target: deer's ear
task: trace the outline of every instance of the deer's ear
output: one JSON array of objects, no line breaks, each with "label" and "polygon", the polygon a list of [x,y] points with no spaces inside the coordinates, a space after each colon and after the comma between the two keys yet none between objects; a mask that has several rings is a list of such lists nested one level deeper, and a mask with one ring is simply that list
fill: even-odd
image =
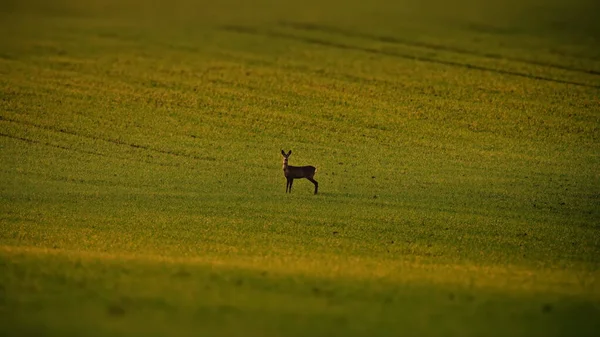
[{"label": "deer's ear", "polygon": [[293,150],[290,150],[287,155],[289,155],[287,156],[291,155],[292,151]]},{"label": "deer's ear", "polygon": [[281,154],[285,156],[285,153],[283,149],[281,150]]}]

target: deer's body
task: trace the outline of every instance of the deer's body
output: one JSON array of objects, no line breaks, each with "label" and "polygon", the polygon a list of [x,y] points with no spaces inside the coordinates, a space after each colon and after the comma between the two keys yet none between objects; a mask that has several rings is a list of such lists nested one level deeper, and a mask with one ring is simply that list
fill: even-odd
[{"label": "deer's body", "polygon": [[298,179],[305,178],[313,183],[315,187],[314,194],[317,194],[318,190],[318,182],[313,178],[317,169],[313,166],[292,166],[288,165],[288,159],[292,151],[290,150],[287,154],[282,150],[281,152],[283,156],[283,169],[284,175],[287,180],[286,189],[286,193],[291,193],[294,179]]}]

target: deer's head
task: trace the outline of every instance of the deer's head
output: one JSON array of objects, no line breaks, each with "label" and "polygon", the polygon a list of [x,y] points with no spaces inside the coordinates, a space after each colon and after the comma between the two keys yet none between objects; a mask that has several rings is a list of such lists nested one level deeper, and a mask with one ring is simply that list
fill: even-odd
[{"label": "deer's head", "polygon": [[281,150],[281,153],[283,157],[283,165],[286,166],[288,162],[288,159],[292,152],[291,149],[287,154],[283,151],[285,150]]},{"label": "deer's head", "polygon": [[281,153],[284,158],[289,158],[289,156],[290,156],[292,152],[291,150],[286,154],[284,150],[281,150]]}]

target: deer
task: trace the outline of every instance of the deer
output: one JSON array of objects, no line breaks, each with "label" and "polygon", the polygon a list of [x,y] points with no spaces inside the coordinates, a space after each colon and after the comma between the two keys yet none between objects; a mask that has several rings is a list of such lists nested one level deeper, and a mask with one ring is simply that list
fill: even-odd
[{"label": "deer", "polygon": [[287,154],[281,149],[281,153],[283,157],[283,169],[284,175],[287,180],[286,189],[286,193],[291,193],[294,179],[300,179],[305,178],[314,184],[315,188],[314,193],[316,195],[318,191],[318,181],[314,180],[314,176],[316,172],[316,168],[313,166],[292,166],[288,165],[288,159],[292,152],[291,149]]}]

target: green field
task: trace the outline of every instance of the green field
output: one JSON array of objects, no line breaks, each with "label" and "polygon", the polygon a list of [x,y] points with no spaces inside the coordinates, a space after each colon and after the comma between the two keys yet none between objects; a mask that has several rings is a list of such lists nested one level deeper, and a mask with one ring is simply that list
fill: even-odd
[{"label": "green field", "polygon": [[[375,0],[272,1],[5,0],[0,5],[0,336],[597,336],[600,332],[600,4],[590,0],[459,1]],[[314,196],[312,183],[297,180],[292,194],[286,194],[280,150],[293,150],[289,165],[316,165],[319,194]]]}]

